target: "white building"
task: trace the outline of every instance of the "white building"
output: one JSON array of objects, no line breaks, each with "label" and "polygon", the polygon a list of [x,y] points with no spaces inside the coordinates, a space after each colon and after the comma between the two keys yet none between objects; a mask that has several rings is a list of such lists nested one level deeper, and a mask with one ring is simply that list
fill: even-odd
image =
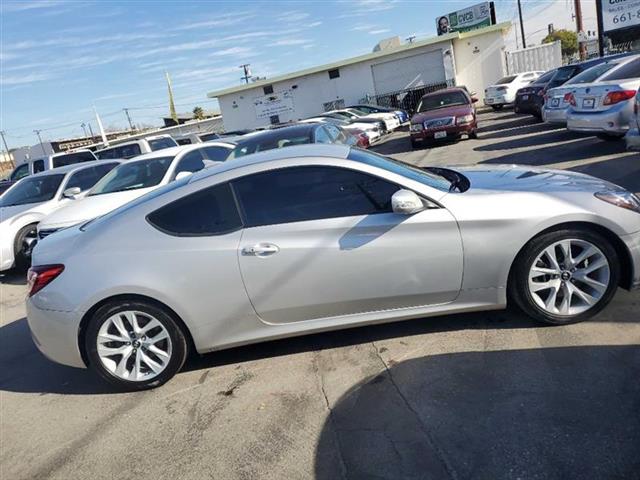
[{"label": "white building", "polygon": [[481,96],[484,88],[503,76],[505,71],[505,37],[512,25],[507,22],[464,33],[457,32],[397,46],[391,46],[372,53],[272,78],[208,93],[208,97],[218,99],[223,118],[224,126],[227,131],[260,127],[273,123],[280,123],[302,119],[331,109],[358,103],[375,96],[426,85],[464,85]]}]

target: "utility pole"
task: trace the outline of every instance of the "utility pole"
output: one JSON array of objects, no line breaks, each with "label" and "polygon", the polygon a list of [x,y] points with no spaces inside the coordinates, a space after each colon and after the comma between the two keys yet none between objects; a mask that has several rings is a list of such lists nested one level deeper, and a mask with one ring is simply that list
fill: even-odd
[{"label": "utility pole", "polygon": [[580,0],[574,0],[575,11],[576,19],[576,27],[578,35],[579,48],[579,52],[580,60],[585,60],[586,56],[586,46],[585,42],[580,42],[581,33],[584,36],[583,25],[583,21]]},{"label": "utility pole", "polygon": [[88,125],[89,131],[92,139],[93,141],[94,135],[94,134],[92,130],[91,124],[89,122]]},{"label": "utility pole", "polygon": [[32,131],[38,136],[38,137],[43,154],[44,155],[46,156],[46,152],[40,135],[41,130],[36,130],[38,129]]},{"label": "utility pole", "polygon": [[251,72],[249,68],[250,64],[242,64],[244,65],[240,65],[239,68],[242,68],[244,72],[244,76],[240,78],[245,81],[246,84],[248,84],[250,79],[251,79]]},{"label": "utility pole", "polygon": [[131,131],[135,130],[130,117],[128,108],[123,108],[124,111],[126,115],[130,128]]},{"label": "utility pole", "polygon": [[523,21],[521,5],[521,0],[517,0],[518,9],[520,26],[522,42],[522,48],[526,50],[526,41],[525,37]]},{"label": "utility pole", "polygon": [[82,122],[81,127],[83,130],[85,138],[89,137],[88,136],[86,128],[86,124]]},{"label": "utility pole", "polygon": [[10,154],[8,146],[6,140],[5,136],[5,132],[2,130],[0,130],[0,135],[2,138],[3,143],[9,159],[13,166],[15,167],[15,164],[11,158],[11,154]]},{"label": "utility pole", "polygon": [[602,12],[602,0],[596,0],[596,11],[598,31],[598,40],[599,56],[602,57],[604,56],[604,42],[605,44],[604,30]]}]

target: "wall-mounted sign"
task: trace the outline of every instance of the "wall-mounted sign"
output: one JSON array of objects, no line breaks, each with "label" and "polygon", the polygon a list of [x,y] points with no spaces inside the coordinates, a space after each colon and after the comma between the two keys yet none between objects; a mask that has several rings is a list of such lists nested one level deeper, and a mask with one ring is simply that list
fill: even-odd
[{"label": "wall-mounted sign", "polygon": [[485,2],[444,15],[436,18],[437,34],[442,35],[454,32],[464,32],[475,29],[489,26],[495,23],[495,14],[493,2]]},{"label": "wall-mounted sign", "polygon": [[640,25],[640,0],[601,0],[602,13],[603,32],[608,32],[628,27]]},{"label": "wall-mounted sign", "polygon": [[256,117],[259,119],[268,119],[273,116],[288,112],[293,112],[294,110],[293,94],[289,89],[281,92],[276,92],[256,98],[254,101],[256,112]]}]

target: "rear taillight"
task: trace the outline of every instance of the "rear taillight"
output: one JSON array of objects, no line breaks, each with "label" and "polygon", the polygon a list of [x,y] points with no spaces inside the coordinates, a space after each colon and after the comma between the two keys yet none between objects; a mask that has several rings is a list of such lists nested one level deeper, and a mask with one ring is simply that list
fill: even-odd
[{"label": "rear taillight", "polygon": [[62,273],[65,265],[57,264],[55,265],[49,265],[35,266],[30,268],[27,275],[28,297],[33,295],[42,289]]},{"label": "rear taillight", "polygon": [[567,103],[568,103],[573,106],[576,106],[577,104],[575,97],[573,94],[574,93],[566,93],[564,97],[564,102]]},{"label": "rear taillight", "polygon": [[636,95],[636,90],[621,90],[619,91],[614,91],[607,93],[603,101],[603,105],[611,105],[616,104],[620,102],[628,100],[632,98]]}]

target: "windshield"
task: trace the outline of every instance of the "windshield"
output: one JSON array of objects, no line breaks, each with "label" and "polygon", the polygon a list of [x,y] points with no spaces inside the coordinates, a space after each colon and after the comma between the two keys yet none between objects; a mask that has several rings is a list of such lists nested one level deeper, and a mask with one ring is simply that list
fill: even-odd
[{"label": "windshield", "polygon": [[88,195],[90,196],[146,188],[158,185],[164,177],[174,157],[161,157],[152,159],[137,161],[122,164],[112,170],[97,183],[91,190]]},{"label": "windshield", "polygon": [[579,74],[565,83],[565,85],[590,83],[594,81],[608,71],[613,68],[619,63],[616,62],[610,62],[606,63],[602,63],[592,67]]},{"label": "windshield", "polygon": [[160,137],[162,138],[149,139],[148,141],[151,151],[157,151],[162,149],[169,148],[177,146],[177,144],[173,138],[169,137]]},{"label": "windshield", "polygon": [[312,142],[311,131],[301,133],[293,133],[285,132],[281,135],[273,134],[267,137],[261,136],[255,139],[249,140],[239,144],[229,155],[229,159],[240,157],[254,153],[297,145],[308,144]]},{"label": "windshield", "polygon": [[556,78],[553,76],[557,75],[558,70],[553,70],[548,72],[541,76],[533,82],[531,83],[534,84],[545,84],[549,82],[552,78]]},{"label": "windshield", "polygon": [[439,190],[448,192],[451,186],[451,182],[437,175],[428,172],[424,170],[396,160],[368,151],[352,148],[348,156],[349,160],[357,161],[363,163],[389,171]]},{"label": "windshield", "polygon": [[4,207],[44,202],[52,199],[55,195],[65,175],[63,174],[52,174],[23,179],[12,188],[6,191],[0,198],[0,207]]},{"label": "windshield", "polygon": [[423,112],[440,108],[458,105],[465,105],[469,103],[466,96],[462,92],[457,91],[453,92],[449,92],[441,94],[431,95],[422,98],[418,107],[418,112]]},{"label": "windshield", "polygon": [[[562,67],[557,70],[551,80],[555,85],[559,85],[564,83],[572,77],[578,69],[580,67],[574,66],[565,66],[567,67]],[[538,80],[536,83],[540,81]]]}]

